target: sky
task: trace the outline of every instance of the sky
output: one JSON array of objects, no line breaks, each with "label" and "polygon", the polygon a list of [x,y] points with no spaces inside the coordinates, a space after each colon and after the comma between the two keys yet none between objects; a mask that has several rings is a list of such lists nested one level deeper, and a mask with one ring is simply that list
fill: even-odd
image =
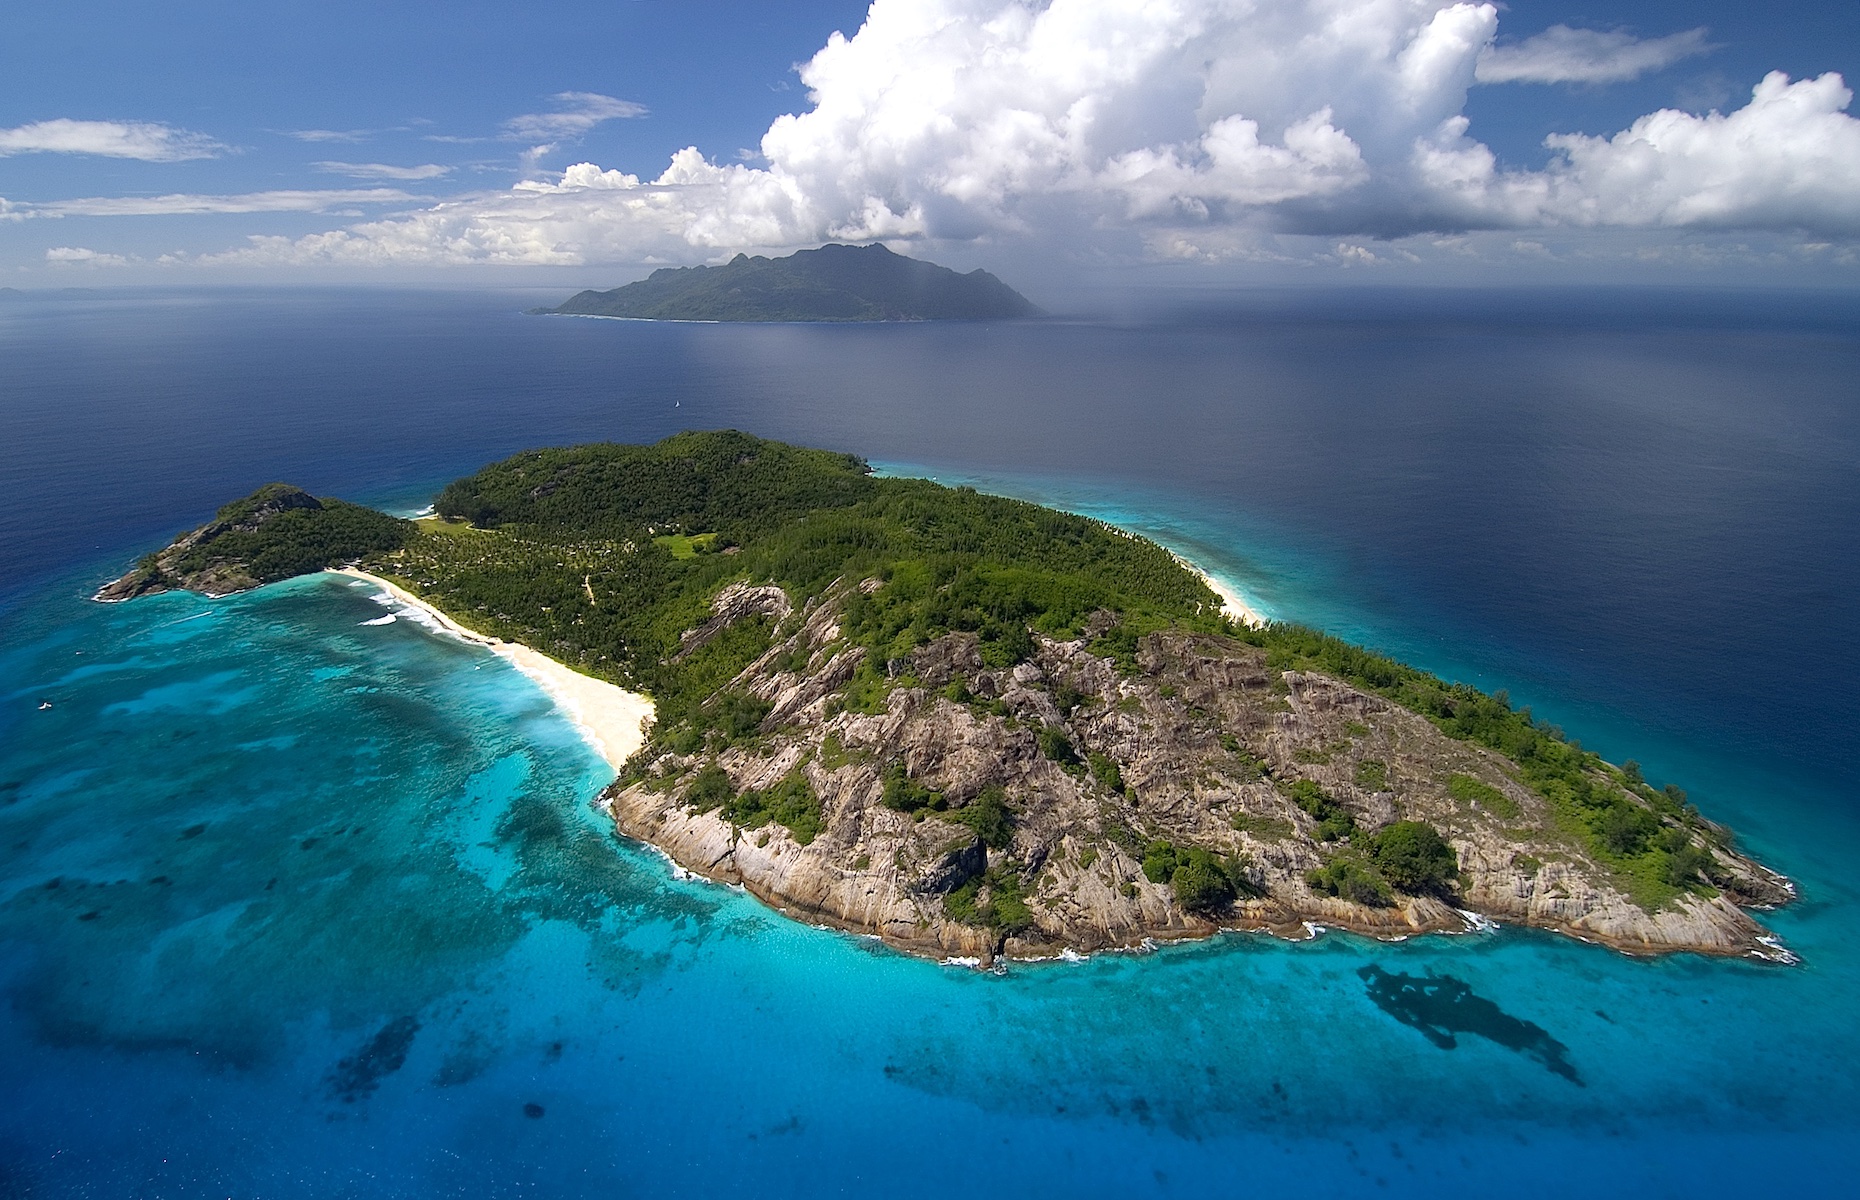
[{"label": "sky", "polygon": [[530,3],[66,2],[13,6],[0,63],[0,286],[194,282],[436,282],[613,286],[655,268],[871,239],[961,268],[989,264],[1053,289],[1075,280],[1478,282],[1542,281],[1759,282],[1848,287],[1860,280],[1860,126],[1848,81],[1860,78],[1860,5],[1848,0],[1671,3],[1664,0],[877,0],[871,5],[823,0],[534,0]]}]

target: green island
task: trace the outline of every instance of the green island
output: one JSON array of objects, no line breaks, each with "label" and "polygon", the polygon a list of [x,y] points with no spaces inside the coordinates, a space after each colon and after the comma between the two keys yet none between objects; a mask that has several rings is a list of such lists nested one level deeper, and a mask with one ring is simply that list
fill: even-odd
[{"label": "green island", "polygon": [[169,547],[142,557],[134,569],[107,585],[95,598],[115,602],[144,594],[182,587],[216,596],[238,592],[398,548],[417,533],[414,524],[365,507],[333,499],[320,499],[290,484],[273,483],[219,509],[211,523],[180,535]]},{"label": "green island", "polygon": [[1558,931],[1634,953],[1681,951],[1789,959],[1747,910],[1790,902],[1792,884],[1739,852],[1730,831],[1702,816],[1677,787],[1651,785],[1632,762],[1611,765],[1505,698],[1441,679],[1304,626],[1235,624],[1202,578],[1156,544],[1087,518],[925,480],[875,477],[859,458],[723,432],[681,434],[651,446],[604,444],[523,452],[444,488],[433,519],[410,523],[275,485],[229,507],[98,594],[112,600],[178,586],[216,593],[337,565],[358,565],[401,586],[471,629],[529,646],[580,672],[650,696],[657,708],[647,741],[598,800],[622,834],[654,844],[692,872],[741,885],[781,910],[936,957],[1043,957],[1251,928],[1299,937],[1316,925],[1387,937],[1470,930],[1492,920]]},{"label": "green island", "polygon": [[877,243],[864,246],[829,245],[774,259],[740,254],[724,265],[659,269],[643,280],[608,291],[584,290],[556,308],[532,310],[538,313],[639,319],[736,322],[841,322],[1016,319],[1040,315],[1038,308],[992,274],[979,269],[966,274],[894,253]]}]

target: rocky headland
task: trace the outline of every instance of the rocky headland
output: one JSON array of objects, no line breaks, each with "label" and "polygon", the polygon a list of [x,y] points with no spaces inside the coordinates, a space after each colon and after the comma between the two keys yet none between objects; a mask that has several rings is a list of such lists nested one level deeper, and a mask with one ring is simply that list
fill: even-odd
[{"label": "rocky headland", "polygon": [[[987,669],[972,635],[945,635],[885,668],[905,680],[875,713],[847,712],[841,696],[866,654],[840,636],[841,586],[798,615],[798,626],[727,686],[768,705],[752,736],[714,755],[650,749],[599,801],[626,835],[654,844],[695,874],[738,885],[799,918],[878,936],[903,950],[940,957],[1034,958],[1206,936],[1226,927],[1305,937],[1313,924],[1383,937],[1470,930],[1485,920],[1551,929],[1631,953],[1780,954],[1743,907],[1785,904],[1794,896],[1787,880],[1733,851],[1719,827],[1703,824],[1714,894],[1684,891],[1651,910],[1571,835],[1503,755],[1448,737],[1422,716],[1321,673],[1268,670],[1265,651],[1222,635],[1159,632],[1143,637],[1129,666],[1090,650],[1090,639],[1040,639],[1033,655],[1009,669]],[[1333,895],[1320,884],[1326,864],[1403,821],[1437,828],[1457,861],[1455,876],[1416,894],[1370,888]],[[819,823],[798,834],[778,822],[739,824],[709,771],[722,771],[731,790],[770,792],[798,774],[819,800]],[[697,639],[755,611],[788,617],[780,589],[726,589]],[[1225,878],[1187,899],[1180,878],[1194,849],[1212,855]],[[1006,817],[995,837],[963,815],[991,794],[1000,796]]]},{"label": "rocky headland", "polygon": [[316,570],[357,562],[368,554],[398,548],[411,532],[413,523],[342,501],[321,499],[296,486],[275,482],[221,508],[210,522],[179,535],[170,545],[141,559],[133,569],[102,587],[93,598],[108,603],[183,588],[212,596],[227,595]]}]

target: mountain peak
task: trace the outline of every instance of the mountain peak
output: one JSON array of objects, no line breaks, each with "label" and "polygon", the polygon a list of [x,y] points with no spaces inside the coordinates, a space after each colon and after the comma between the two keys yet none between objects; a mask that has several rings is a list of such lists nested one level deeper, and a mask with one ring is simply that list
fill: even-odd
[{"label": "mountain peak", "polygon": [[1037,316],[1041,310],[992,274],[980,269],[965,274],[896,253],[879,242],[862,245],[833,243],[774,259],[739,254],[721,266],[660,269],[644,280],[608,291],[583,291],[555,309],[538,310],[558,314],[666,320],[789,322],[807,321],[992,320]]}]

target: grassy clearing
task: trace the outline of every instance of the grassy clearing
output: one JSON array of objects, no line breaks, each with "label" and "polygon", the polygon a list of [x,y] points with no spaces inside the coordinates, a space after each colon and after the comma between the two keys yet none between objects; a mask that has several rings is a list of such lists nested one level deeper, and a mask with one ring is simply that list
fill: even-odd
[{"label": "grassy clearing", "polygon": [[668,549],[674,558],[681,561],[693,559],[702,554],[713,552],[718,536],[717,532],[706,532],[693,535],[676,534],[655,536],[653,542]]},{"label": "grassy clearing", "polygon": [[492,535],[495,531],[476,528],[467,522],[450,520],[436,515],[430,515],[416,519],[415,526],[422,535],[449,538],[477,538]]},{"label": "grassy clearing", "polygon": [[1498,789],[1472,776],[1454,773],[1449,782],[1449,792],[1453,799],[1467,805],[1475,803],[1504,820],[1516,820],[1521,813],[1516,801]]}]

